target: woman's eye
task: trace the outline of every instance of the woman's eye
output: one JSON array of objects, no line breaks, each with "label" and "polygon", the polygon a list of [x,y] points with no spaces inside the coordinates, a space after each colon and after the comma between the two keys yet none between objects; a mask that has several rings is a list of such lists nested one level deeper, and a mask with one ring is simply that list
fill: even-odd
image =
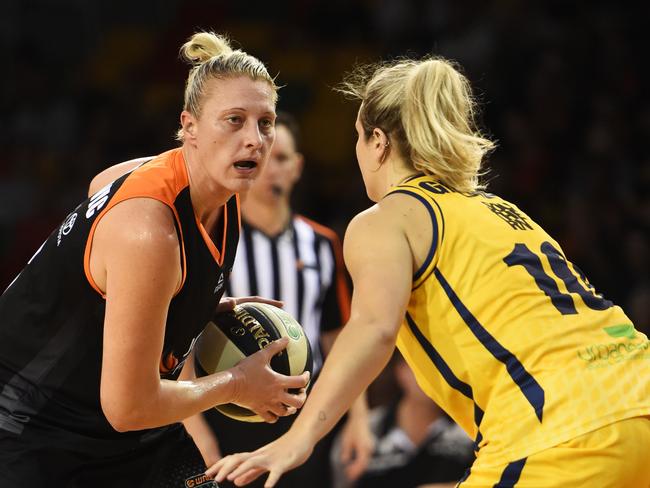
[{"label": "woman's eye", "polygon": [[229,118],[228,116],[228,121],[229,121],[234,124],[238,124],[242,122],[242,118],[239,116],[230,116]]},{"label": "woman's eye", "polygon": [[260,121],[260,126],[267,129],[273,127],[274,125],[273,121],[269,119],[264,119]]}]

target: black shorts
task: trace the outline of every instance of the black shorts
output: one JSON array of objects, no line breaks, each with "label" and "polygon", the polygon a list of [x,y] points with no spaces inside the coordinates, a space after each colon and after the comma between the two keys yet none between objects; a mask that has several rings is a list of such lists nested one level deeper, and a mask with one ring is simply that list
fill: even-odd
[{"label": "black shorts", "polygon": [[163,430],[142,444],[116,453],[114,446],[107,446],[106,441],[83,438],[79,436],[48,431],[48,436],[38,439],[32,432],[19,436],[0,430],[0,488],[36,488],[40,487],[83,488],[185,488],[189,487],[212,488],[217,485],[204,477],[205,466],[198,450],[182,426],[178,424]]}]

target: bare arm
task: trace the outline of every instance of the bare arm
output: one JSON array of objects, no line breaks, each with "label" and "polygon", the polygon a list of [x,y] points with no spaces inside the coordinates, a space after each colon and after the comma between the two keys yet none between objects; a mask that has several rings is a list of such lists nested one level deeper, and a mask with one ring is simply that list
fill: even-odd
[{"label": "bare arm", "polygon": [[168,306],[181,281],[179,245],[171,212],[163,203],[150,199],[132,199],[121,203],[109,211],[97,227],[91,254],[91,272],[99,287],[106,292],[106,304],[100,397],[103,412],[117,431],[135,430],[160,426],[180,421],[220,403],[234,402],[252,409],[268,420],[286,413],[283,404],[299,407],[302,402],[299,396],[287,394],[286,388],[305,387],[306,378],[282,376],[272,371],[266,362],[286,344],[277,341],[264,350],[243,360],[235,368],[200,378],[174,381],[160,379],[158,369],[163,343]]},{"label": "bare arm", "polygon": [[305,461],[315,445],[333,426],[354,401],[386,365],[395,347],[396,337],[404,315],[410,294],[413,260],[408,241],[402,227],[403,215],[395,209],[382,208],[380,204],[356,217],[351,223],[346,234],[344,251],[346,262],[354,283],[351,318],[342,331],[325,363],[321,375],[304,407],[289,432],[276,441],[252,453],[235,455],[224,458],[207,471],[209,475],[215,475],[218,482],[227,477],[240,485],[251,481],[266,471],[270,472],[266,486],[273,487],[281,474]]},{"label": "bare arm", "polygon": [[[210,466],[221,458],[221,454],[217,440],[211,428],[202,413],[198,413],[184,420],[183,423],[186,430],[192,438],[203,458],[206,466]],[[188,358],[179,377],[179,380],[192,380],[196,378],[194,366],[194,352],[192,352]]]},{"label": "bare arm", "polygon": [[410,294],[412,271],[412,257],[406,236],[398,230],[402,227],[391,219],[392,214],[386,215],[374,207],[353,220],[348,229],[345,240],[344,252],[347,266],[353,279],[354,287],[350,320],[342,330],[329,355],[320,378],[302,412],[292,427],[301,432],[313,445],[325,435],[385,366],[392,354]]},{"label": "bare arm", "polygon": [[[364,390],[350,407],[344,427],[343,425],[340,455],[348,480],[354,481],[364,472],[373,453],[375,445],[375,437],[370,428],[369,412],[366,389]],[[342,328],[326,331],[321,336],[321,342],[326,358],[329,353]]]}]

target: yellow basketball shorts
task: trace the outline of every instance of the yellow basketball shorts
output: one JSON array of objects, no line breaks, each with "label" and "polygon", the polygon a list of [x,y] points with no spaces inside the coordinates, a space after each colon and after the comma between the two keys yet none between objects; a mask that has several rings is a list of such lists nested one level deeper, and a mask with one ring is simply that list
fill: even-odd
[{"label": "yellow basketball shorts", "polygon": [[619,421],[507,465],[495,467],[482,467],[479,456],[466,477],[456,487],[461,488],[566,488],[650,488],[650,417],[639,417]]}]

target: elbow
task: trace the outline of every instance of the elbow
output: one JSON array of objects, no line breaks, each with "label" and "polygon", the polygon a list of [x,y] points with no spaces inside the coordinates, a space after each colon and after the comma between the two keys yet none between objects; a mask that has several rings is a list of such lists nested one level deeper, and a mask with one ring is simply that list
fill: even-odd
[{"label": "elbow", "polygon": [[379,327],[376,329],[376,340],[377,346],[382,347],[388,349],[392,351],[395,348],[397,340],[397,333],[399,328]]},{"label": "elbow", "polygon": [[101,397],[101,406],[103,414],[108,422],[114,430],[121,433],[145,429],[147,427],[141,414],[142,409],[138,409],[137,407],[127,406],[127,404],[118,400],[107,400]]},{"label": "elbow", "polygon": [[401,322],[397,320],[388,320],[384,317],[378,316],[374,314],[369,314],[362,320],[358,320],[359,325],[364,328],[364,335],[371,336],[376,347],[385,348],[393,350],[397,341],[397,337],[401,324]]}]

